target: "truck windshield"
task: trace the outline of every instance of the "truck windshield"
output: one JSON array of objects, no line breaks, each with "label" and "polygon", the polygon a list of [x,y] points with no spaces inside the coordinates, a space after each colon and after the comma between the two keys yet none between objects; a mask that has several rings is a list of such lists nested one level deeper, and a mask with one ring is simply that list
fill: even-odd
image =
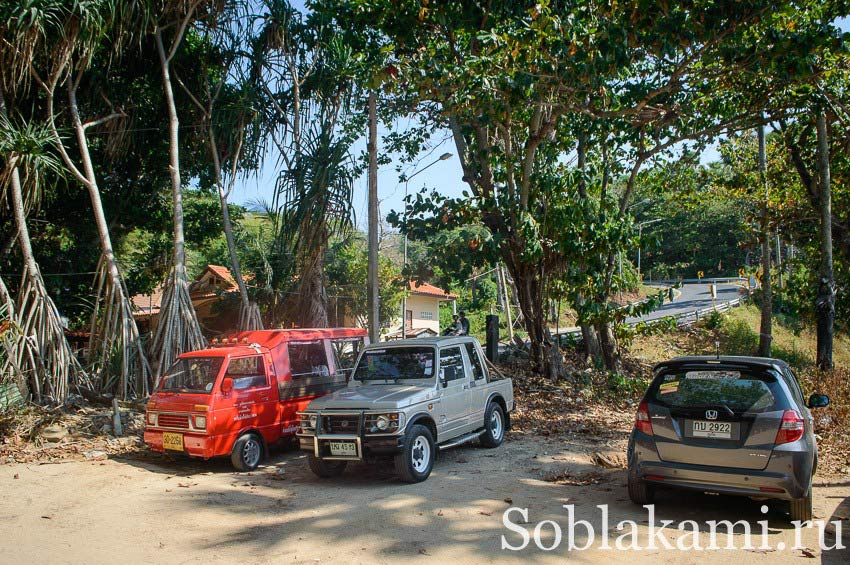
[{"label": "truck windshield", "polygon": [[161,378],[158,390],[162,392],[182,392],[208,394],[211,392],[223,362],[223,357],[196,357],[190,358],[178,359],[165,375]]},{"label": "truck windshield", "polygon": [[359,360],[353,378],[360,381],[383,380],[420,379],[431,378],[434,374],[434,365],[435,353],[433,347],[423,347],[412,346],[408,347],[390,347],[365,351]]}]

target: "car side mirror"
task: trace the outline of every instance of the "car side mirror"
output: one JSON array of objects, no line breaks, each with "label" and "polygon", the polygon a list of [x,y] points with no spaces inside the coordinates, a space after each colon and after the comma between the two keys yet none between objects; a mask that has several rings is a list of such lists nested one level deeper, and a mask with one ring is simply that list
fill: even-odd
[{"label": "car side mirror", "polygon": [[809,397],[808,404],[808,408],[821,408],[825,407],[829,405],[830,400],[828,396],[824,394],[813,394]]},{"label": "car side mirror", "polygon": [[439,380],[444,389],[445,388],[447,387],[447,382],[445,374],[445,369],[441,368],[439,372]]},{"label": "car side mirror", "polygon": [[225,377],[222,381],[221,386],[221,392],[224,394],[228,394],[232,392],[234,387],[233,379],[229,377]]}]

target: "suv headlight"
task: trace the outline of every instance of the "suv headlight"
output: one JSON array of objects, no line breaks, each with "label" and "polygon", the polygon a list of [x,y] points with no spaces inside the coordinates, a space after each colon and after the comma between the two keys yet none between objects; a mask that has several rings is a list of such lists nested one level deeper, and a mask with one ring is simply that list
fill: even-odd
[{"label": "suv headlight", "polygon": [[317,426],[318,422],[318,415],[316,414],[311,414],[309,418],[309,425],[311,429],[315,430]]},{"label": "suv headlight", "polygon": [[394,412],[393,413],[373,414],[367,418],[367,432],[372,433],[392,433],[401,429],[404,425],[404,413]]}]

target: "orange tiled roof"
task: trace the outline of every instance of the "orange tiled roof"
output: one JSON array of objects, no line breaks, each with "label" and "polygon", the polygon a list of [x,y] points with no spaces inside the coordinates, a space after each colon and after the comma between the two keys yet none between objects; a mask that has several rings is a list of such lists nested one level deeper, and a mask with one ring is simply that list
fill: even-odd
[{"label": "orange tiled roof", "polygon": [[417,283],[414,281],[409,281],[409,289],[411,293],[416,294],[436,297],[449,300],[457,299],[458,295],[451,293],[432,285],[425,283]]}]

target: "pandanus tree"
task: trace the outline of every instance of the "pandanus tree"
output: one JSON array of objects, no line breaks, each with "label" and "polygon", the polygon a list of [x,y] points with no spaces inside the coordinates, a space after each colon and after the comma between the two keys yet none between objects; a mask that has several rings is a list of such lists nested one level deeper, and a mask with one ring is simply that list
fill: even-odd
[{"label": "pandanus tree", "polygon": [[270,120],[269,137],[276,147],[283,169],[278,177],[270,211],[275,233],[275,250],[278,285],[290,287],[284,309],[289,320],[301,326],[322,327],[328,323],[324,268],[324,260],[331,238],[348,230],[352,224],[352,198],[354,163],[350,155],[354,129],[346,127],[347,105],[353,84],[354,56],[349,46],[334,36],[334,29],[319,19],[307,19],[286,2],[273,1],[267,4],[268,16],[255,44],[255,52],[264,52],[264,60],[253,76],[266,96]]},{"label": "pandanus tree", "polygon": [[38,203],[50,177],[59,175],[61,167],[49,148],[52,134],[33,120],[17,120],[12,114],[15,100],[26,98],[29,90],[31,65],[52,40],[51,27],[62,18],[63,8],[59,3],[40,6],[41,11],[34,11],[26,3],[8,2],[0,6],[0,24],[3,40],[0,44],[0,161],[0,189],[13,214],[23,263],[23,275],[17,290],[17,302],[14,309],[7,307],[8,322],[17,324],[17,336],[4,371],[10,368],[28,383],[32,396],[39,401],[63,401],[73,385],[88,384],[88,377],[73,354],[65,337],[61,318],[53,300],[47,291],[35,257],[27,224],[27,215]]},{"label": "pandanus tree", "polygon": [[258,165],[262,113],[257,109],[261,99],[256,90],[256,84],[245,75],[252,67],[248,49],[252,39],[250,25],[251,19],[242,14],[242,7],[239,2],[227,5],[219,18],[198,25],[197,38],[202,55],[199,62],[200,70],[196,92],[175,74],[176,80],[199,111],[212,163],[214,181],[221,207],[223,228],[232,266],[232,272],[240,294],[239,330],[263,329],[262,317],[258,304],[249,297],[237,251],[229,209],[228,200],[240,172]]},{"label": "pandanus tree", "polygon": [[218,3],[201,0],[166,0],[155,17],[154,36],[160,65],[168,115],[169,151],[169,170],[171,185],[173,213],[173,251],[170,268],[166,278],[159,312],[150,347],[155,373],[166,371],[180,353],[204,347],[205,341],[191,297],[186,265],[183,200],[183,184],[180,165],[180,122],[173,81],[173,62],[193,22],[204,18],[213,19],[217,16]]},{"label": "pandanus tree", "polygon": [[[96,0],[86,3],[73,3],[63,10],[56,10],[59,16],[49,20],[51,41],[43,53],[31,62],[31,73],[40,87],[45,98],[46,113],[56,149],[70,175],[86,188],[91,201],[101,252],[95,275],[95,299],[91,322],[91,334],[88,353],[91,370],[99,378],[93,383],[96,388],[116,393],[123,398],[145,396],[149,393],[150,368],[123,278],[116,258],[102,199],[96,166],[90,148],[90,135],[97,134],[108,143],[120,143],[123,132],[122,120],[127,116],[104,96],[105,107],[101,115],[85,116],[78,99],[80,85],[90,70],[95,56],[108,60],[110,56],[120,56],[120,50],[139,36],[140,28],[148,18],[141,4]],[[73,144],[61,134],[60,130],[73,132]]]}]

